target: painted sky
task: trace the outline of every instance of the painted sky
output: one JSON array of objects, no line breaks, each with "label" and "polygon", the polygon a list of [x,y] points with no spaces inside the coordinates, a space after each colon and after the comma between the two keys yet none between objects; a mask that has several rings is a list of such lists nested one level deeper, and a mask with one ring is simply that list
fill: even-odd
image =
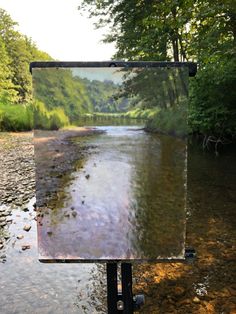
[{"label": "painted sky", "polygon": [[125,73],[121,72],[118,68],[108,67],[110,68],[73,68],[72,71],[73,71],[73,75],[78,76],[82,78],[86,78],[90,80],[96,80],[103,81],[107,80],[111,81],[116,84],[122,84],[123,78],[123,74]]}]

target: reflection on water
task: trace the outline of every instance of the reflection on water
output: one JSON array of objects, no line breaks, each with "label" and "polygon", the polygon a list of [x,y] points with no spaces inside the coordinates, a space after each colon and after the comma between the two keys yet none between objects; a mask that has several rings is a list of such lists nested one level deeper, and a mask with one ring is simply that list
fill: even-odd
[{"label": "reflection on water", "polygon": [[[21,210],[13,210],[12,222],[9,228],[9,238],[6,253],[6,263],[0,263],[0,313],[8,314],[19,313],[35,313],[39,314],[44,313],[57,313],[61,314],[68,313],[83,313],[87,314],[94,313],[106,313],[105,290],[106,279],[105,276],[105,269],[102,265],[90,264],[75,264],[71,265],[53,264],[43,264],[38,261],[38,251],[37,246],[35,213],[32,206],[29,206],[29,211],[25,212]],[[32,227],[29,232],[22,230],[27,223]],[[23,251],[21,246],[26,244],[30,245],[30,249]],[[21,239],[16,239],[21,235],[25,236]]]},{"label": "reflection on water", "polygon": [[[184,250],[185,226],[185,170],[186,144],[184,140],[166,136],[151,135],[136,127],[109,126],[111,127],[100,127],[107,132],[90,138],[88,138],[86,143],[90,148],[86,161],[82,168],[72,174],[72,179],[65,189],[67,197],[62,208],[52,209],[38,223],[40,254],[41,259],[83,259],[87,260],[132,259],[183,258]],[[82,139],[78,138],[74,141],[80,144]]]}]

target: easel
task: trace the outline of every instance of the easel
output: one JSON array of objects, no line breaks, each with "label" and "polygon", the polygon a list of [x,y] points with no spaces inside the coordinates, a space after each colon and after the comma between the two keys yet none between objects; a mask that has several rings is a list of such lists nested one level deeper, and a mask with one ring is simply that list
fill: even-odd
[{"label": "easel", "polygon": [[[121,282],[122,292],[118,291],[118,262],[109,262],[106,264],[107,282],[107,302],[108,314],[121,314],[119,313],[128,314],[133,314],[135,310],[139,310],[144,303],[144,295],[133,295],[132,286],[132,264],[127,262],[121,262]],[[196,257],[196,253],[194,249],[185,249],[185,259],[187,262],[192,260]]]}]

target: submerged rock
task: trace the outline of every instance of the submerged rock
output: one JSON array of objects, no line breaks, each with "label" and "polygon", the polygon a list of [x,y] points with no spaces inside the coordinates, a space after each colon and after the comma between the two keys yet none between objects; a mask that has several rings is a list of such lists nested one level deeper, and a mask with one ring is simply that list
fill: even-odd
[{"label": "submerged rock", "polygon": [[77,216],[77,212],[73,211],[72,214],[73,217],[76,217]]},{"label": "submerged rock", "polygon": [[31,225],[30,224],[26,224],[23,229],[23,230],[28,232],[31,228]]},{"label": "submerged rock", "polygon": [[27,244],[28,245],[22,245],[22,249],[23,251],[31,248],[31,246]]}]

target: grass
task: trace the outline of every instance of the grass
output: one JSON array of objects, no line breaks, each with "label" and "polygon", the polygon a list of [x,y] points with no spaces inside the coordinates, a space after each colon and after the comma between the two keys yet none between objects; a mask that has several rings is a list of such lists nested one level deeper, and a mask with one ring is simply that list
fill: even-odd
[{"label": "grass", "polygon": [[[37,100],[34,104],[19,104],[17,105],[0,103],[0,131],[25,131],[32,130],[34,127],[39,129],[54,130],[67,127],[73,127],[70,122],[63,109],[58,107],[50,111],[46,108],[45,104]],[[95,121],[115,119],[141,119],[146,121],[146,129],[152,132],[156,132],[184,137],[188,133],[186,119],[186,106],[183,105],[178,107],[159,110],[159,108],[146,109],[136,108],[127,112],[117,113],[99,113],[97,112],[84,114],[81,118],[90,119]],[[35,126],[33,121],[35,118]]]},{"label": "grass", "polygon": [[18,105],[6,104],[0,103],[0,131],[27,131],[32,129],[33,127],[33,118],[32,111],[29,105]]},{"label": "grass", "polygon": [[[0,103],[0,131],[27,131],[32,130],[35,126],[35,128],[51,130],[56,130],[60,128],[69,124],[69,120],[62,108],[55,108],[54,110],[48,111],[43,103],[38,101],[33,104],[16,104],[18,105]],[[33,124],[35,119],[35,125]]]}]

